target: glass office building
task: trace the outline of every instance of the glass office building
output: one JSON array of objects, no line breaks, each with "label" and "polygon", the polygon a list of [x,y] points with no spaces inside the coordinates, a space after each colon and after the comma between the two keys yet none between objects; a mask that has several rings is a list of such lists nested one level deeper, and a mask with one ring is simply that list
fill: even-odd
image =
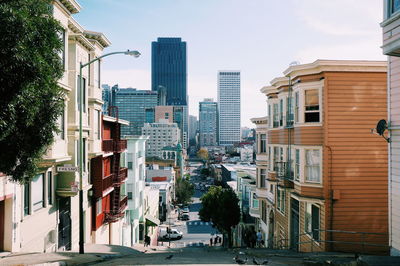
[{"label": "glass office building", "polygon": [[187,105],[187,74],[186,51],[186,42],[182,42],[180,38],[158,38],[157,41],[152,42],[152,90],[156,91],[161,87],[166,89],[166,105]]},{"label": "glass office building", "polygon": [[121,126],[121,135],[141,135],[143,126],[146,121],[146,114],[145,112],[146,108],[153,107],[157,106],[158,102],[158,94],[156,91],[138,90],[130,88],[125,89],[119,88],[121,89],[115,90],[115,97],[113,101],[118,108],[119,118],[129,121],[129,126]]},{"label": "glass office building", "polygon": [[217,103],[212,100],[214,99],[204,99],[204,101],[199,103],[199,137],[200,147],[209,146],[214,146],[218,145],[218,139],[217,141],[218,133],[218,108]]},{"label": "glass office building", "polygon": [[235,143],[240,142],[241,124],[241,114],[240,107],[241,103],[240,92],[240,71],[218,71],[218,97],[219,119],[219,144],[224,146],[228,145],[232,145]]}]

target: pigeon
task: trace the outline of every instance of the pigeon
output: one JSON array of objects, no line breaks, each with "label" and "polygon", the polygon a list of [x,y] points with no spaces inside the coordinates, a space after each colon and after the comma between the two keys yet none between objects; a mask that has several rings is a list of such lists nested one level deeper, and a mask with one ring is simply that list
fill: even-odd
[{"label": "pigeon", "polygon": [[241,259],[237,256],[234,257],[235,262],[242,265],[242,264],[246,264],[247,260],[247,258],[244,260]]},{"label": "pigeon", "polygon": [[260,265],[260,264],[253,256],[253,264],[256,265]]},{"label": "pigeon", "polygon": [[268,260],[264,260],[261,264],[262,265],[267,265],[268,264]]},{"label": "pigeon", "polygon": [[173,256],[173,254],[172,254],[168,256],[164,259],[168,259],[168,260],[172,258]]},{"label": "pigeon", "polygon": [[151,250],[156,251],[158,249],[154,248],[151,248]]}]

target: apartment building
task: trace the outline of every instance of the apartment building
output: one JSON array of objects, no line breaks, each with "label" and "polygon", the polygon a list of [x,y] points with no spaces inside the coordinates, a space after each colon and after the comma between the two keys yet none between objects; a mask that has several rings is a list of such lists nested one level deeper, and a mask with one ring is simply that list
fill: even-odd
[{"label": "apartment building", "polygon": [[259,212],[259,216],[256,220],[256,229],[262,233],[263,239],[267,247],[272,247],[273,234],[274,230],[274,222],[273,224],[275,208],[275,184],[271,183],[267,183],[268,159],[267,147],[268,127],[268,117],[251,118],[252,123],[256,125],[256,160],[257,176],[256,195],[258,199]]},{"label": "apartment building", "polygon": [[147,141],[146,152],[146,157],[155,157],[162,158],[163,148],[169,146],[175,146],[179,143],[180,137],[180,131],[176,123],[169,123],[165,121],[162,121],[158,123],[146,123],[142,129],[142,135],[149,136],[149,140]]},{"label": "apartment building", "polygon": [[91,159],[91,180],[93,185],[92,206],[93,206],[91,235],[93,243],[100,244],[109,244],[122,245],[122,233],[125,222],[125,212],[127,209],[128,200],[125,183],[128,177],[128,170],[126,163],[124,153],[127,147],[127,140],[120,139],[121,131],[121,125],[129,125],[127,121],[118,119],[117,117],[103,116],[102,122],[102,154]]},{"label": "apartment building", "polygon": [[389,133],[386,137],[390,137],[389,148],[389,164],[388,168],[389,174],[389,243],[391,255],[400,256],[400,172],[397,165],[400,160],[399,146],[400,140],[400,136],[399,132],[400,126],[400,114],[398,114],[400,99],[398,93],[400,90],[400,82],[397,80],[400,73],[400,37],[397,32],[399,28],[400,18],[400,1],[396,0],[384,0],[384,19],[381,25],[383,32],[383,46],[382,44],[383,54],[388,55],[388,117]]},{"label": "apartment building", "polygon": [[99,121],[102,104],[101,98],[99,62],[83,69],[83,93],[84,97],[81,102],[79,95],[79,70],[80,62],[86,62],[101,55],[103,49],[109,46],[110,42],[102,33],[87,31],[71,17],[80,11],[81,7],[75,0],[53,1],[53,15],[59,21],[64,30],[61,36],[65,46],[60,56],[63,60],[64,70],[64,76],[57,82],[66,92],[64,113],[59,117],[60,133],[55,136],[55,141],[48,149],[39,165],[40,170],[32,181],[22,186],[9,183],[5,177],[0,177],[7,185],[3,193],[5,198],[4,203],[0,203],[0,209],[4,209],[1,218],[5,225],[0,231],[5,231],[0,236],[1,249],[10,251],[33,252],[45,252],[77,248],[79,237],[78,187],[79,176],[78,172],[64,172],[57,167],[62,165],[78,166],[79,134],[79,110],[82,103],[83,113],[83,144],[84,148],[83,157],[84,222],[85,242],[90,242],[91,214],[91,206],[88,195],[88,191],[91,187],[89,180],[89,158],[101,152],[101,145]]},{"label": "apartment building", "polygon": [[306,251],[388,252],[388,235],[387,142],[382,138],[370,132],[378,120],[386,117],[386,62],[372,61],[318,60],[309,64],[293,65],[284,71],[284,76],[272,80],[271,85],[260,89],[267,97],[269,115],[266,154],[268,154],[267,173],[264,178],[263,172],[259,172],[258,180],[265,183],[266,188],[257,191],[268,191],[269,186],[274,186],[274,210],[272,219],[274,227],[268,238],[273,240],[273,247],[296,249]]},{"label": "apartment building", "polygon": [[145,175],[145,168],[146,164],[145,157],[145,148],[148,137],[142,136],[126,136],[128,148],[126,155],[126,160],[128,168],[128,179],[126,183],[127,187],[128,202],[128,206],[126,218],[127,227],[124,233],[124,245],[131,246],[144,240],[144,225],[145,223],[143,201],[144,203]]}]

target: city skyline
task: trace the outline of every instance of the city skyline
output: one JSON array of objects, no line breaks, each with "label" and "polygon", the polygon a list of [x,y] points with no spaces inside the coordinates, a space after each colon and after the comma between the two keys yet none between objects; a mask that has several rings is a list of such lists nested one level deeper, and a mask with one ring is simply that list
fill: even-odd
[{"label": "city skyline", "polygon": [[[266,115],[265,101],[259,97],[260,89],[267,84],[292,62],[309,63],[317,59],[350,59],[385,60],[381,50],[381,29],[379,24],[383,19],[381,1],[368,0],[359,5],[359,1],[351,0],[323,1],[314,0],[264,1],[260,0],[250,1],[235,0],[205,1],[154,1],[142,2],[131,5],[129,1],[123,0],[117,1],[100,0],[96,1],[79,1],[82,7],[81,13],[76,16],[80,24],[93,30],[101,29],[112,42],[107,51],[138,49],[143,55],[133,63],[131,58],[117,57],[105,60],[102,66],[103,83],[113,85],[118,82],[121,87],[134,87],[142,90],[151,89],[151,42],[160,37],[180,37],[188,43],[188,90],[190,114],[198,116],[198,103],[205,97],[217,98],[217,71],[223,69],[240,69],[242,74],[242,126],[253,127],[249,119]],[[107,20],[96,20],[98,16],[107,17]],[[278,22],[282,25],[276,26]]]}]

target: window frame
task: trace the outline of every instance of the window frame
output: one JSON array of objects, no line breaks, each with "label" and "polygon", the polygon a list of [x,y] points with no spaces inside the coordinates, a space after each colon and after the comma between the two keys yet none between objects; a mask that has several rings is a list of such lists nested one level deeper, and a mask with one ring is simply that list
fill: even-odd
[{"label": "window frame", "polygon": [[[319,123],[321,122],[321,118],[320,97],[320,92],[318,88],[311,88],[313,89],[308,89],[304,90],[304,123]],[[307,97],[307,92],[312,92],[310,91],[314,91],[317,93],[318,105],[310,105],[306,105]],[[316,114],[314,113],[318,113],[318,121],[307,121],[306,116],[307,118],[307,114]],[[315,109],[307,110],[307,107],[311,108],[315,108],[317,106],[318,108],[319,109]]]},{"label": "window frame", "polygon": [[[304,221],[304,230],[305,234],[315,241],[318,242],[320,241],[320,234],[321,212],[321,208],[316,204],[308,202],[305,202],[305,211],[304,216],[305,214]],[[314,214],[317,214],[318,221],[317,224],[315,220],[317,220],[314,216]]]},{"label": "window frame", "polygon": [[265,154],[267,151],[267,135],[265,134],[259,134],[260,138],[260,152],[258,153],[262,154]]},{"label": "window frame", "polygon": [[54,204],[53,197],[53,176],[52,171],[48,171],[47,174],[47,205],[52,205]]},{"label": "window frame", "polygon": [[286,191],[283,189],[278,188],[277,191],[277,210],[283,215],[285,215],[285,211],[286,197]]},{"label": "window frame", "polygon": [[[45,208],[45,200],[46,202],[45,196],[46,186],[45,177],[45,173],[40,173],[36,175],[35,174],[35,178],[33,178],[30,185],[31,185],[30,190],[30,199],[32,207],[32,211],[30,212],[34,213],[41,210],[41,209]],[[41,179],[41,186],[34,185],[39,179],[40,177]],[[41,193],[32,193],[32,191],[33,191],[37,192],[39,188],[41,189]],[[39,197],[36,198],[36,196],[39,196],[40,194],[40,199],[39,201]],[[35,199],[34,200],[34,195],[35,197]]]},{"label": "window frame", "polygon": [[[321,149],[315,148],[304,148],[304,166],[303,170],[304,176],[304,183],[319,184],[323,183],[322,182],[322,153]],[[307,152],[310,151],[318,151],[318,181],[308,180],[307,177],[307,167],[316,167],[316,165],[307,166]]]},{"label": "window frame", "polygon": [[102,209],[102,198],[99,198],[96,202],[96,216],[97,216],[101,214],[102,214],[103,210]]},{"label": "window frame", "polygon": [[[387,3],[388,4],[387,8],[388,14],[388,18],[392,17],[394,13],[395,14],[398,13],[400,11],[400,0],[388,0]],[[394,5],[396,1],[399,5],[397,8],[396,10]]]}]

